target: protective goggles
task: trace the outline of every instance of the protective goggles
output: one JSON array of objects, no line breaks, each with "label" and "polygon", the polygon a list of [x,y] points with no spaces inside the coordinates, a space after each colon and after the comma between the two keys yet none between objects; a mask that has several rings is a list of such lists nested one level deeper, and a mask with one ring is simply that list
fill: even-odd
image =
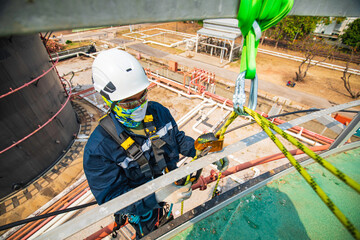
[{"label": "protective goggles", "polygon": [[144,103],[147,99],[147,94],[148,90],[146,88],[145,90],[139,99],[135,100],[129,100],[131,101],[124,100],[117,103],[120,107],[127,109],[132,109],[137,107]]}]

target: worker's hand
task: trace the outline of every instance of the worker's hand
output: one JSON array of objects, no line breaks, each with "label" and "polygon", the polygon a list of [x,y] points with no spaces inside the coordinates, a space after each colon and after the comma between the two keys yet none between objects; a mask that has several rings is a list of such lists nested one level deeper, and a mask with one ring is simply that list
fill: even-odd
[{"label": "worker's hand", "polygon": [[229,165],[229,161],[227,157],[225,157],[221,159],[213,163],[213,164],[217,166],[217,169],[221,172],[225,171],[227,170]]},{"label": "worker's hand", "polygon": [[178,186],[173,183],[169,185],[164,187],[165,188],[160,189],[155,192],[155,196],[158,203],[162,202],[171,203],[175,204],[187,199],[190,198],[190,197],[192,193],[191,184],[188,184],[184,186]]}]

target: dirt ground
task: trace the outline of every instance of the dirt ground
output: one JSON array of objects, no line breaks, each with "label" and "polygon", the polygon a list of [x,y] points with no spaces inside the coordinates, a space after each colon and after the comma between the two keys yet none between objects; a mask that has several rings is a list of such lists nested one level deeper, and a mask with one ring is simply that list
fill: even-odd
[{"label": "dirt ground", "polygon": [[[295,88],[297,90],[315,95],[326,99],[335,104],[340,104],[353,101],[344,87],[343,81],[341,79],[343,72],[315,66],[309,69],[307,76],[303,82],[297,82]],[[258,53],[257,58],[257,72],[260,79],[284,86],[289,80],[292,81],[299,66],[300,62],[290,60],[269,55],[261,53]],[[172,22],[156,25],[156,27],[161,28],[194,34],[196,34],[196,31],[203,27],[197,23]],[[296,52],[273,47],[265,45],[260,45],[259,48],[275,51],[298,56],[302,56],[301,52]],[[351,75],[350,80],[351,86],[354,92],[360,91],[360,75]],[[239,71],[240,61],[240,60],[229,64],[224,68],[237,72]],[[326,61],[332,64],[343,66],[347,63],[340,61]],[[165,47],[160,47],[162,51],[167,51],[174,54],[175,51]],[[360,69],[360,66],[356,64],[351,64],[350,67],[356,69]],[[149,25],[141,29],[152,28]],[[151,45],[152,47],[159,48],[159,46]]]},{"label": "dirt ground", "polygon": [[[348,92],[347,92],[341,79],[343,72],[315,66],[309,69],[307,76],[303,82],[296,82],[295,90],[312,94],[326,99],[333,104],[340,104],[353,101]],[[295,73],[298,69],[300,62],[293,61],[288,59],[281,58],[261,53],[258,53],[257,58],[257,72],[260,79],[284,86],[285,86],[288,81],[294,81]],[[133,29],[137,31],[141,31],[153,28],[162,28],[196,35],[196,32],[203,27],[199,23],[190,21],[186,22],[174,22],[155,24],[143,24],[134,26]],[[280,48],[275,49],[274,47],[266,45],[260,45],[259,48],[270,50],[302,57],[302,53]],[[152,47],[174,54],[179,54],[184,52],[183,45],[176,48],[170,48],[153,44],[148,44]],[[354,92],[360,91],[360,76],[353,74],[350,78],[351,87]],[[240,59],[225,66],[229,70],[236,72],[239,72]],[[346,62],[335,60],[326,62],[337,65],[346,66]],[[117,37],[124,38],[127,38],[121,35],[131,31],[129,30],[124,30],[117,33]],[[360,69],[359,64],[350,64],[350,67],[356,69]],[[241,38],[236,41],[241,43]]]},{"label": "dirt ground", "polygon": [[[309,69],[307,76],[303,82],[296,82],[295,89],[304,92],[324,98],[328,100],[332,103],[339,104],[345,103],[353,100],[349,95],[345,88],[341,79],[343,72],[329,69],[322,67],[314,66]],[[298,69],[300,62],[292,61],[287,59],[276,57],[261,53],[258,53],[257,60],[257,71],[260,79],[284,86],[285,86],[288,81],[294,81],[295,73]],[[360,75],[352,75],[350,78],[351,85],[354,91],[360,91]],[[238,62],[230,64],[229,70],[239,71],[240,61],[236,61]],[[277,49],[267,47],[267,49],[282,52]],[[358,65],[356,69],[360,69]]]}]

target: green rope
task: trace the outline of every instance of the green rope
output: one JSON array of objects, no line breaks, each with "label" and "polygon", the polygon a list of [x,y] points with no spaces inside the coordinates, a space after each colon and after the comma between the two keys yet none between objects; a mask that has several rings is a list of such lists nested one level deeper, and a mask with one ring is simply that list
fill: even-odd
[{"label": "green rope", "polygon": [[259,40],[260,39],[256,39],[255,29],[252,27],[255,20],[259,24],[261,31],[264,31],[277,23],[288,14],[292,7],[295,0],[241,0],[240,3],[239,10],[237,18],[239,21],[239,27],[241,31],[244,38],[243,48],[241,57],[240,72],[246,71],[245,79],[254,79],[256,72],[256,57]]}]

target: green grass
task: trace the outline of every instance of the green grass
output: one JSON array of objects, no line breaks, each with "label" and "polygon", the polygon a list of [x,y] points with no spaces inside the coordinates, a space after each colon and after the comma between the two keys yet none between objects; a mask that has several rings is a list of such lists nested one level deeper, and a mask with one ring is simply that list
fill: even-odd
[{"label": "green grass", "polygon": [[88,41],[83,41],[79,42],[74,42],[67,44],[65,44],[65,48],[62,50],[67,50],[80,47],[84,46],[91,45],[92,42]]}]

